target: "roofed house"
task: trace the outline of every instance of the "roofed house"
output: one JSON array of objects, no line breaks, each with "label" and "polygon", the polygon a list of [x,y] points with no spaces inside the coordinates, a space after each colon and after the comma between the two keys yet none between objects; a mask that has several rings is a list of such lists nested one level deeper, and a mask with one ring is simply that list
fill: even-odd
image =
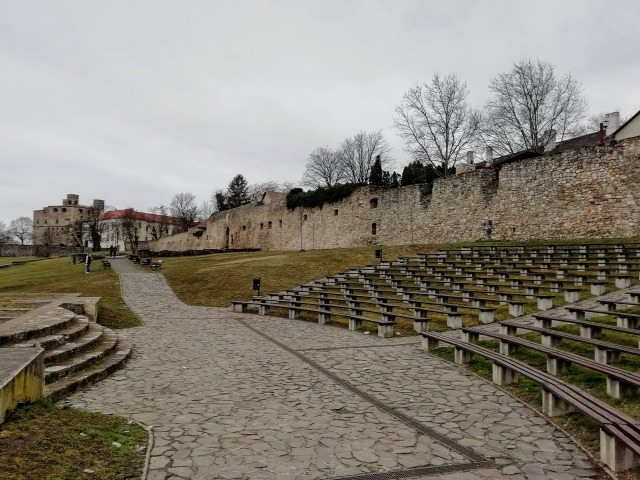
[{"label": "roofed house", "polygon": [[618,141],[626,139],[631,137],[640,136],[640,109],[637,113],[630,118],[622,125],[613,132],[611,136],[614,140]]},{"label": "roofed house", "polygon": [[177,217],[138,212],[133,209],[125,209],[123,210],[115,210],[103,213],[97,218],[103,235],[101,240],[103,247],[117,246],[118,250],[133,251],[137,246],[139,241],[153,240],[180,232],[181,219]]}]

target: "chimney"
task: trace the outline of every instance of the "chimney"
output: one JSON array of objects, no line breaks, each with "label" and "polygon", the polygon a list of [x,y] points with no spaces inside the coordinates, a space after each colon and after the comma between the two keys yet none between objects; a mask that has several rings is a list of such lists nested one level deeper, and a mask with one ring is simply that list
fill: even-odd
[{"label": "chimney", "polygon": [[544,152],[546,153],[552,150],[556,147],[556,138],[557,134],[555,130],[551,130],[549,137],[546,143],[544,148]]},{"label": "chimney", "polygon": [[490,165],[492,163],[493,159],[493,148],[491,147],[486,147],[485,152],[485,160],[487,164],[488,165]]},{"label": "chimney", "polygon": [[469,165],[473,165],[474,163],[474,152],[472,151],[468,151],[467,154],[467,162]]},{"label": "chimney", "polygon": [[611,135],[614,131],[618,129],[620,125],[620,113],[616,111],[617,112],[612,112],[605,115],[604,123],[606,131],[606,135]]}]

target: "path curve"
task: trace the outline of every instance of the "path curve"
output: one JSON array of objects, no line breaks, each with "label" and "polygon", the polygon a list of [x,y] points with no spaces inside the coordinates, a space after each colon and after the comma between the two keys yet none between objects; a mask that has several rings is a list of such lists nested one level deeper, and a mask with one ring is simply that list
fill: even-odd
[{"label": "path curve", "polygon": [[221,308],[189,306],[179,301],[160,273],[143,270],[120,258],[111,262],[120,275],[124,300],[146,324],[126,331],[135,348],[128,366],[98,384],[72,395],[65,401],[78,408],[130,418],[153,427],[155,439],[148,467],[148,480],[277,479],[316,479],[357,478],[368,480],[391,478],[549,480],[590,478],[596,475],[589,460],[567,436],[527,407],[495,387],[450,364],[423,353],[414,338],[387,339],[301,321],[235,313]]}]

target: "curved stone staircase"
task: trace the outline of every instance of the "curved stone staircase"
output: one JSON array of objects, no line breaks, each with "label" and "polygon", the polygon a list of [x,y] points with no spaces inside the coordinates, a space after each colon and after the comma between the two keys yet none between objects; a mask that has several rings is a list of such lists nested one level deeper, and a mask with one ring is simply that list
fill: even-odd
[{"label": "curved stone staircase", "polygon": [[130,358],[132,347],[127,338],[120,333],[94,323],[98,313],[99,299],[83,298],[75,296],[54,301],[0,324],[0,358],[5,348],[24,348],[36,346],[44,349],[43,359],[44,367],[44,396],[51,399],[58,399],[84,386],[102,379],[123,365]]}]

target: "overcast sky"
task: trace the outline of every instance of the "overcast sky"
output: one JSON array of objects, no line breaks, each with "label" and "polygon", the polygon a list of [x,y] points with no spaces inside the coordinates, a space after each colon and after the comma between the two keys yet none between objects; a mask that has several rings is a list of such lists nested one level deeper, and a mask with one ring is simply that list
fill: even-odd
[{"label": "overcast sky", "polygon": [[403,0],[230,1],[2,0],[0,4],[0,221],[8,221],[48,205],[59,205],[68,192],[79,194],[83,205],[97,197],[118,208],[132,207],[144,211],[155,205],[168,205],[176,192],[193,192],[199,204],[241,172],[251,184],[270,180],[297,182],[301,178],[309,153],[319,146],[337,147],[343,139],[361,131],[381,130],[390,144],[399,172],[409,160],[392,125],[395,108],[412,84],[428,82],[435,71],[444,74],[454,72],[468,83],[471,103],[480,107],[488,97],[489,80],[522,59],[537,58],[553,63],[558,74],[570,73],[581,82],[592,113],[616,110],[627,116],[640,110],[640,3],[636,0],[407,1]]}]

